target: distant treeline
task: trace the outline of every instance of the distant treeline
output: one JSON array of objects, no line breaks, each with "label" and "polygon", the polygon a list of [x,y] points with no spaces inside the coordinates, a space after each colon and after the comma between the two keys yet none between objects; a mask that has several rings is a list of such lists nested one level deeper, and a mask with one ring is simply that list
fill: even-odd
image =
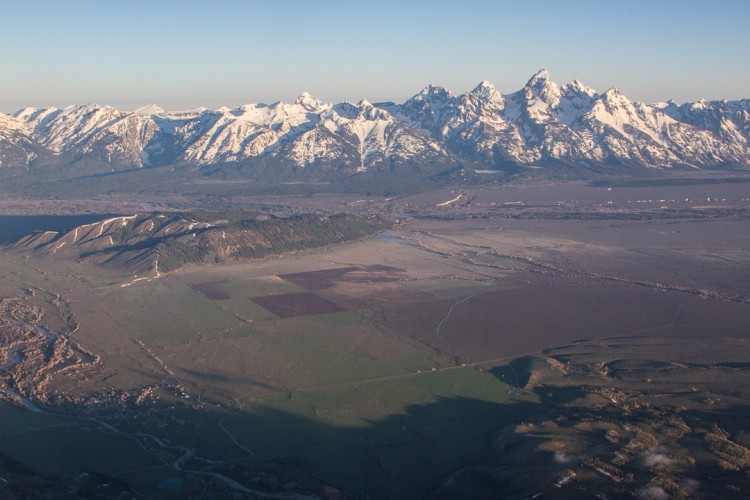
[{"label": "distant treeline", "polygon": [[286,218],[243,219],[237,214],[211,214],[210,218],[205,213],[201,218],[205,221],[221,221],[221,225],[201,231],[193,238],[176,237],[172,238],[162,238],[155,246],[159,256],[159,270],[165,272],[174,270],[188,263],[215,263],[231,260],[258,258],[271,254],[279,254],[291,251],[309,249],[361,238],[386,229],[388,225],[386,220],[380,217],[360,217],[348,214],[341,214],[328,217],[313,214],[299,215]]},{"label": "distant treeline", "polygon": [[103,214],[61,215],[0,215],[0,241],[11,240],[16,238],[21,235],[25,235],[37,231],[65,231],[81,225],[97,221],[118,215],[119,214]]},{"label": "distant treeline", "polygon": [[676,186],[710,185],[731,183],[750,183],[750,177],[702,178],[692,177],[688,178],[684,177],[675,178],[663,177],[658,178],[634,179],[605,179],[592,181],[588,184],[593,187],[617,187],[624,188]]}]

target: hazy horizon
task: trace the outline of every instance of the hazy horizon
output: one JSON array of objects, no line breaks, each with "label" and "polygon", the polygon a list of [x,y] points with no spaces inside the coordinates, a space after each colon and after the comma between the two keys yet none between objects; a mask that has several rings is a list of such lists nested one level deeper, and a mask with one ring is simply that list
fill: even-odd
[{"label": "hazy horizon", "polygon": [[19,3],[3,0],[4,22],[0,38],[5,69],[0,86],[0,110],[8,114],[22,108],[92,103],[106,104],[129,110],[153,103],[169,110],[240,105],[259,102],[291,101],[304,90],[326,102],[406,100],[430,83],[443,86],[459,95],[484,80],[490,80],[504,94],[519,90],[539,68],[548,68],[553,80],[561,84],[577,79],[600,92],[614,86],[633,100],[648,102],[750,98],[750,69],[743,63],[750,47],[750,34],[743,25],[750,14],[750,3],[734,0],[713,3],[708,12],[705,2],[667,0],[657,3],[642,1],[540,1],[531,8],[525,2],[397,2],[359,3],[332,1],[311,4],[293,1],[259,2],[224,1],[210,4],[196,1],[164,1],[152,5],[141,0],[120,4],[88,1]]}]

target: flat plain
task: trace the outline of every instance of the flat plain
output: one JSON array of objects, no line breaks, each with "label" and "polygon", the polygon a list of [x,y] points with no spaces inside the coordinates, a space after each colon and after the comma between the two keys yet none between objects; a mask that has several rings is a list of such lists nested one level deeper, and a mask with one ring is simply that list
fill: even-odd
[{"label": "flat plain", "polygon": [[[504,496],[524,498],[544,492],[570,498],[583,494],[741,497],[750,493],[750,432],[740,418],[748,404],[747,357],[750,353],[750,219],[730,214],[692,218],[658,208],[669,200],[697,199],[700,189],[722,190],[722,186],[678,186],[674,195],[658,187],[608,190],[577,185],[555,190],[549,186],[478,191],[472,201],[483,217],[465,217],[468,207],[448,207],[424,217],[403,217],[392,229],[364,240],[234,264],[186,267],[158,278],[133,282],[127,271],[37,255],[0,253],[0,296],[43,313],[35,325],[63,334],[71,352],[43,368],[47,381],[42,392],[25,385],[20,363],[2,371],[3,390],[29,400],[25,410],[2,402],[0,414],[15,424],[0,428],[0,453],[15,464],[70,482],[84,473],[110,478],[120,489],[145,497],[232,496],[412,498],[422,496],[445,498]],[[733,209],[748,205],[745,184],[703,197],[730,200]],[[400,202],[434,206],[457,195],[449,192],[416,195]],[[538,215],[574,198],[580,218]],[[527,204],[512,217],[502,217],[493,210],[519,201]],[[7,336],[0,363],[9,363],[14,345]],[[654,200],[646,211],[632,209],[641,198]],[[619,213],[608,210],[608,201],[621,205]],[[594,218],[587,209],[604,209]],[[37,453],[52,441],[48,454]]]}]

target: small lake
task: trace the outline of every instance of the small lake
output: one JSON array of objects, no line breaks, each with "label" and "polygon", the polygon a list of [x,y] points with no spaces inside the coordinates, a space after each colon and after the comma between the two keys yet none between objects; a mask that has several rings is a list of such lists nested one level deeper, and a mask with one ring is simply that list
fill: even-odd
[{"label": "small lake", "polygon": [[178,478],[170,478],[161,482],[158,486],[159,489],[166,490],[173,490],[181,487],[183,483],[182,479]]}]

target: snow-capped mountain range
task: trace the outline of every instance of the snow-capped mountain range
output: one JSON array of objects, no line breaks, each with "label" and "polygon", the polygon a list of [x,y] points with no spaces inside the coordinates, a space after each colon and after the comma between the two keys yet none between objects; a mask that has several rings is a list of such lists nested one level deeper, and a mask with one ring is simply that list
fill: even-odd
[{"label": "snow-capped mountain range", "polygon": [[227,164],[262,165],[264,171],[357,173],[418,171],[427,175],[467,166],[477,169],[519,170],[525,167],[576,166],[602,170],[622,165],[656,168],[690,167],[694,168],[750,167],[750,100],[646,104],[632,101],[613,87],[602,94],[576,81],[561,86],[553,81],[546,70],[540,70],[518,92],[502,94],[486,80],[466,94],[455,95],[444,88],[430,85],[404,103],[325,103],[304,92],[293,103],[251,104],[235,108],[203,109],[181,112],[167,112],[153,104],[128,113],[109,106],[79,105],[63,108],[24,108],[11,116],[0,114],[0,169],[20,173],[47,162],[62,166],[84,162],[111,170],[169,165],[197,168]]}]

